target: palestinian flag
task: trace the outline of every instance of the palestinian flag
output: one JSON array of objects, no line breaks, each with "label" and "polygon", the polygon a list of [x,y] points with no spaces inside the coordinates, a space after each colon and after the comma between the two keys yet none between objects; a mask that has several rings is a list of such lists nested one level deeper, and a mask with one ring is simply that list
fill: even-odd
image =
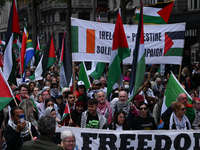
[{"label": "palestinian flag", "polygon": [[70,115],[70,110],[67,102],[66,104],[65,109],[62,117],[60,122],[62,122],[64,118],[66,118],[69,113]]},{"label": "palestinian flag", "polygon": [[[174,1],[172,0],[173,1],[164,2],[160,2],[155,4],[149,5],[144,6],[143,11],[143,21],[144,23],[157,24],[167,24],[168,21],[173,7]],[[137,9],[135,13],[135,17],[134,17],[136,22],[140,21],[139,20],[140,9]]]},{"label": "palestinian flag", "polygon": [[79,76],[78,81],[83,81],[85,85],[86,89],[86,92],[91,86],[90,81],[86,71],[85,63],[83,62],[81,62],[81,66],[79,72]]},{"label": "palestinian flag", "polygon": [[0,38],[0,46],[5,46],[5,41],[2,41]]},{"label": "palestinian flag", "polygon": [[166,90],[163,102],[162,108],[161,110],[161,114],[163,114],[167,109],[167,108],[171,106],[172,102],[175,102],[177,97],[179,93],[186,93],[188,97],[188,102],[189,102],[186,106],[186,115],[191,123],[194,121],[195,117],[195,113],[193,108],[191,104],[192,100],[192,98],[190,96],[185,90],[179,82],[172,72],[171,73],[171,74],[168,81]]},{"label": "palestinian flag", "polygon": [[107,90],[107,95],[114,89],[119,87],[119,83],[118,81],[122,76],[123,78],[122,73],[121,67],[120,65],[123,59],[130,56],[130,52],[127,41],[123,26],[123,25],[122,21],[121,16],[119,11],[115,27],[113,41],[112,50],[110,60],[108,75]]},{"label": "palestinian flag", "polygon": [[35,71],[35,78],[36,82],[38,80],[40,80],[44,78],[46,73],[47,73],[47,69],[53,65],[56,60],[55,52],[55,48],[53,38],[53,34],[52,36],[51,34],[50,39],[47,45],[47,46],[44,51],[44,53]]},{"label": "palestinian flag", "polygon": [[67,87],[69,84],[71,79],[72,73],[72,58],[68,44],[67,37],[64,31],[62,46],[60,58],[60,84],[61,88]]},{"label": "palestinian flag", "polygon": [[37,66],[39,62],[40,57],[39,59],[40,44],[39,41],[39,37],[37,37],[37,44],[35,52],[35,59],[34,66]]},{"label": "palestinian flag", "polygon": [[13,41],[13,45],[12,46],[18,50],[19,51],[20,51],[22,43],[18,40],[20,39],[15,38]]},{"label": "palestinian flag", "polygon": [[87,74],[93,78],[95,79],[99,79],[104,71],[105,67],[105,63],[103,62],[92,62],[91,66],[91,70],[87,70]]},{"label": "palestinian flag", "polygon": [[140,15],[140,19],[139,21],[137,34],[135,50],[134,49],[133,58],[132,69],[131,71],[129,87],[130,97],[131,97],[130,99],[135,96],[135,95],[140,87],[143,81],[143,78],[145,74],[145,57],[144,42],[144,38],[143,21],[143,2],[141,2]]},{"label": "palestinian flag", "polygon": [[16,68],[16,64],[15,55],[13,51],[12,52],[13,39],[15,39],[16,35],[19,35],[20,33],[19,19],[18,17],[16,0],[13,0],[11,8],[10,13],[8,24],[6,36],[6,46],[4,54],[4,64],[3,69],[6,80],[7,80],[16,85],[17,85],[16,81],[15,72]]},{"label": "palestinian flag", "polygon": [[0,91],[1,91],[0,94],[0,112],[11,100],[12,102],[13,98],[12,92],[9,85],[8,84],[1,69],[0,70],[0,84],[1,82]]},{"label": "palestinian flag", "polygon": [[37,43],[35,51],[35,54],[33,58],[32,56],[31,64],[29,65],[33,66],[37,66],[39,62],[39,54],[40,48],[39,37],[37,37]]}]

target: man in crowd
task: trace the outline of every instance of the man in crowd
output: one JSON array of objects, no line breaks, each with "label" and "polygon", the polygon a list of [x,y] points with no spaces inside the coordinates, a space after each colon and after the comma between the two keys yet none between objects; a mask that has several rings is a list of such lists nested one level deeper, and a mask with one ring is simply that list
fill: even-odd
[{"label": "man in crowd", "polygon": [[98,110],[107,120],[107,121],[109,125],[112,121],[112,108],[111,108],[109,103],[106,99],[105,97],[105,93],[102,91],[98,91],[95,97],[95,98],[98,102],[97,112]]},{"label": "man in crowd", "polygon": [[55,118],[50,116],[43,116],[38,122],[38,130],[40,133],[40,135],[36,140],[32,141],[25,142],[22,147],[21,150],[35,150],[39,149],[44,150],[63,150],[63,148],[62,147],[55,144],[52,138],[53,138],[54,133],[55,135],[56,123]]},{"label": "man in crowd", "polygon": [[132,126],[131,126],[133,130],[156,130],[157,128],[153,117],[149,115],[148,114],[148,105],[145,103],[143,102],[139,104],[139,109],[138,107],[139,113],[140,115],[133,119],[133,121]]},{"label": "man in crowd", "polygon": [[152,87],[152,89],[154,93],[154,95],[159,95],[162,90],[164,87],[162,84],[161,79],[162,78],[157,78],[153,84]]},{"label": "man in crowd", "polygon": [[195,112],[195,119],[192,125],[193,128],[199,128],[200,126],[200,98],[196,98],[196,99],[192,101],[195,101],[195,105],[193,105]]},{"label": "man in crowd", "polygon": [[63,115],[67,102],[70,110],[70,113],[72,113],[72,112],[75,108],[75,97],[73,93],[73,92],[68,91],[67,93],[66,91],[66,93],[65,97],[66,95],[65,100],[66,100],[66,104],[61,105],[58,111],[61,116]]},{"label": "man in crowd", "polygon": [[93,99],[94,97],[95,92],[98,92],[100,90],[101,86],[101,82],[98,80],[94,80],[93,82],[92,89],[87,95],[88,98]]},{"label": "man in crowd", "polygon": [[[188,101],[187,94],[183,93],[180,93],[177,97],[177,98],[176,100],[180,102],[184,105],[186,106],[186,113],[185,113],[191,123],[192,124],[195,118],[195,113],[192,105],[188,103]],[[162,115],[162,117],[161,117],[164,122],[164,123],[168,123],[171,115],[173,111],[172,108],[172,106],[170,106]]]},{"label": "man in crowd", "polygon": [[119,94],[118,100],[113,108],[112,115],[114,115],[117,111],[121,109],[122,110],[126,113],[126,118],[127,122],[129,125],[130,126],[131,126],[132,120],[133,118],[138,116],[139,114],[139,113],[136,108],[132,103],[133,102],[128,102],[128,96],[126,91],[121,91]]},{"label": "man in crowd", "polygon": [[[16,101],[19,106],[20,101],[23,101],[21,100],[29,98],[28,91],[28,86],[25,84],[21,84],[18,88],[19,92],[20,93],[16,95],[15,98]],[[15,106],[16,106],[16,104],[14,100],[13,100],[9,103],[11,108]]]},{"label": "man in crowd", "polygon": [[99,112],[97,110],[98,105],[98,101],[95,99],[91,99],[89,100],[88,101],[88,110],[87,110],[80,115],[76,123],[76,127],[87,128],[91,128],[100,129],[105,128],[106,123],[107,121],[105,117]]},{"label": "man in crowd", "polygon": [[106,80],[103,76],[100,78],[101,86],[100,90],[104,92],[106,96],[107,93]]},{"label": "man in crowd", "polygon": [[[20,150],[23,143],[23,142],[32,140],[31,137],[30,133],[31,132],[34,138],[35,137],[39,136],[35,128],[30,122],[26,121],[24,121],[20,120],[20,115],[24,115],[24,112],[22,108],[17,106],[16,106],[11,109],[11,118],[8,123],[8,124],[5,129],[4,135],[7,145],[9,149],[10,150]],[[28,128],[31,131],[29,132]]]}]

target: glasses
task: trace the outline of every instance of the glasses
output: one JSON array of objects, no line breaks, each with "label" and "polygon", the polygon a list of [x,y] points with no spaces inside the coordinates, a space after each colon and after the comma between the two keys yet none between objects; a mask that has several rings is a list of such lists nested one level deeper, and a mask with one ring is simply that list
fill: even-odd
[{"label": "glasses", "polygon": [[75,141],[71,141],[73,140],[69,141],[65,141],[65,142],[70,143],[75,143]]},{"label": "glasses", "polygon": [[120,116],[118,117],[120,118],[124,118],[126,117]]},{"label": "glasses", "polygon": [[182,111],[186,111],[186,108],[181,108]]},{"label": "glasses", "polygon": [[68,97],[69,99],[76,98],[74,97],[70,97],[72,96]]},{"label": "glasses", "polygon": [[147,110],[147,107],[141,107],[138,109],[143,110]]}]

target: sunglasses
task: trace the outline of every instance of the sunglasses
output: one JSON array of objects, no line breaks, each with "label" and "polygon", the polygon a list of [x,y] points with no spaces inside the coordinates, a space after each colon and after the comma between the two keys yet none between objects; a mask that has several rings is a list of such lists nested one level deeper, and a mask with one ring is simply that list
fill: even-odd
[{"label": "sunglasses", "polygon": [[187,109],[185,108],[181,108],[182,111],[185,111]]},{"label": "sunglasses", "polygon": [[68,97],[71,99],[76,97],[70,97],[72,96]]},{"label": "sunglasses", "polygon": [[138,108],[141,110],[147,110],[147,107],[140,107],[142,108]]}]

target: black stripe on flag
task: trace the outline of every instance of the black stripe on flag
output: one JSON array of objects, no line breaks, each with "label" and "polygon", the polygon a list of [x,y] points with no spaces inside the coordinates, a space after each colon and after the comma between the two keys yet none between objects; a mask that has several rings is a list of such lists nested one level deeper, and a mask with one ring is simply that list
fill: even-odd
[{"label": "black stripe on flag", "polygon": [[42,62],[42,70],[43,68],[42,76],[44,79],[46,72],[47,74],[47,68],[49,56],[50,47],[51,43],[51,39],[53,38],[53,35],[51,35],[47,45],[44,51]]},{"label": "black stripe on flag", "polygon": [[173,40],[180,39],[184,39],[185,35],[185,31],[177,31],[173,32],[166,32],[167,35]]}]

